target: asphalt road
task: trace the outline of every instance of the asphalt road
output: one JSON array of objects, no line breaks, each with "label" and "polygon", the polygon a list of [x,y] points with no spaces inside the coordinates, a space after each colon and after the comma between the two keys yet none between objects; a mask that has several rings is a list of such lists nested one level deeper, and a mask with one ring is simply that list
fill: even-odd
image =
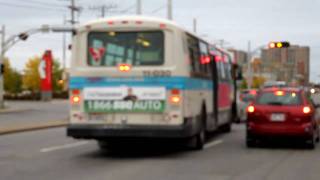
[{"label": "asphalt road", "polygon": [[104,179],[113,180],[163,180],[168,179],[183,180],[196,179],[200,180],[204,179],[217,180],[232,179],[237,180],[255,180],[262,179],[275,180],[279,179],[284,180],[320,180],[320,160],[319,162],[320,149],[319,145],[315,150],[309,150],[305,149],[301,146],[280,143],[253,149],[246,149],[244,142],[244,125],[234,125],[232,133],[226,134],[219,134],[212,137],[206,145],[204,151],[190,151],[186,150],[179,145],[169,146],[164,143],[152,148],[147,144],[139,148],[132,146],[123,147],[121,150],[112,152],[100,151],[95,141],[82,141],[74,140],[65,136],[65,128],[60,128],[13,134],[0,136],[0,179],[9,180],[44,180],[42,179],[51,180],[61,179],[74,180],[99,180]]},{"label": "asphalt road", "polygon": [[33,101],[6,101],[7,106],[8,106],[10,111],[1,113],[0,110],[0,129],[2,128],[19,126],[42,123],[51,121],[67,119],[69,113],[68,100],[54,100],[49,102]]}]

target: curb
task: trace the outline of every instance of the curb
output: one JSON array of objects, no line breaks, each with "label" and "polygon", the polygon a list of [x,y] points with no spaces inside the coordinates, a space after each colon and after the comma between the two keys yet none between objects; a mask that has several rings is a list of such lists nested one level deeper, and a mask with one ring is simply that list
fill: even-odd
[{"label": "curb", "polygon": [[26,126],[16,127],[5,129],[0,129],[0,135],[12,134],[15,133],[31,131],[36,130],[46,129],[53,128],[64,127],[68,125],[69,123],[69,122],[65,120],[60,120],[64,122],[53,122],[45,124],[30,125]]},{"label": "curb", "polygon": [[0,109],[0,114],[12,113],[23,112],[33,110],[31,109],[14,109],[7,108],[3,109]]}]

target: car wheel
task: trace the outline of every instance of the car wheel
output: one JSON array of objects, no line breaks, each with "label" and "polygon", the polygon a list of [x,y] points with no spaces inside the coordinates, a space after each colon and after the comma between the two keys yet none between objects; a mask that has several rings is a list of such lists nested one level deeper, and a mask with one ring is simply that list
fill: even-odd
[{"label": "car wheel", "polygon": [[317,129],[317,133],[316,142],[319,143],[320,139],[320,133],[319,129]]},{"label": "car wheel", "polygon": [[256,137],[255,139],[251,134],[247,132],[246,137],[246,146],[249,148],[258,146],[257,145]]},{"label": "car wheel", "polygon": [[309,149],[315,149],[316,143],[316,139],[314,135],[314,133],[306,142],[306,147]]}]

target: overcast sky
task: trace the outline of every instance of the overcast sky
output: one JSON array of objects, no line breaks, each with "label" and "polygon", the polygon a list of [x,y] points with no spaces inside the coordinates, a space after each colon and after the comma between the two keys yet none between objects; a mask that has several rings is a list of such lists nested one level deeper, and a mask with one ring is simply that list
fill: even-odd
[{"label": "overcast sky", "polygon": [[[253,48],[268,43],[269,41],[282,40],[290,41],[291,44],[296,44],[311,47],[311,69],[310,76],[312,81],[316,82],[320,82],[320,46],[320,0],[173,0],[173,18],[177,23],[192,31],[192,18],[198,19],[198,34],[211,40],[216,40],[223,39],[228,42],[225,46],[231,46],[238,49],[246,50],[249,39]],[[28,29],[41,26],[41,24],[62,24],[64,15],[70,18],[70,13],[65,6],[69,5],[71,1],[65,0],[0,0],[0,24],[6,25],[7,32],[10,36]],[[37,34],[32,36],[25,42],[20,42],[11,49],[7,54],[10,59],[13,66],[20,70],[23,69],[27,59],[36,55],[41,55],[47,49],[52,49],[54,56],[61,60],[62,58],[62,34]],[[90,7],[113,3],[117,5],[116,11],[126,11],[126,14],[135,14],[135,8],[136,0],[76,0],[76,4],[83,8],[79,16],[80,23],[97,18],[100,12],[89,10]],[[143,14],[166,18],[166,0],[142,0],[143,4]],[[114,12],[107,14],[107,16],[120,14]]]}]

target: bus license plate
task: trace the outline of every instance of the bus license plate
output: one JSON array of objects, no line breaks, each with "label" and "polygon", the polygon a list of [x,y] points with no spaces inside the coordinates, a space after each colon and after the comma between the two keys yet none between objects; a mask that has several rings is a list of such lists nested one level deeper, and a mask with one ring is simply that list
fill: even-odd
[{"label": "bus license plate", "polygon": [[90,114],[89,117],[89,121],[104,121],[105,120],[105,116],[102,114]]},{"label": "bus license plate", "polygon": [[275,113],[271,114],[271,121],[277,122],[281,122],[285,121],[285,114],[281,113]]}]

